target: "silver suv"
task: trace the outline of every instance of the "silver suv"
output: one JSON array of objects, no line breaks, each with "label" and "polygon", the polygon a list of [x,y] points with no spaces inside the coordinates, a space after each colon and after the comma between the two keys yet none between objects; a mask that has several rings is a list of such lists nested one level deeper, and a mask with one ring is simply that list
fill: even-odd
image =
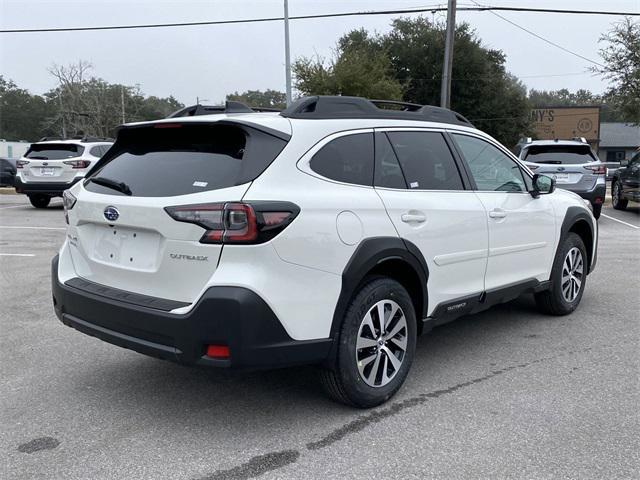
[{"label": "silver suv", "polygon": [[575,193],[590,202],[595,219],[599,217],[605,197],[606,187],[606,164],[601,162],[584,138],[577,138],[570,140],[534,140],[529,139],[521,147],[519,158],[535,173],[545,174],[554,178],[558,187]]},{"label": "silver suv", "polygon": [[52,197],[62,196],[63,191],[69,188],[83,178],[90,169],[109,149],[113,143],[113,139],[86,137],[66,139],[46,137],[37,142],[32,144],[23,157],[16,162],[15,188],[17,193],[23,193],[28,196],[32,205],[37,208],[46,208],[49,204]]}]

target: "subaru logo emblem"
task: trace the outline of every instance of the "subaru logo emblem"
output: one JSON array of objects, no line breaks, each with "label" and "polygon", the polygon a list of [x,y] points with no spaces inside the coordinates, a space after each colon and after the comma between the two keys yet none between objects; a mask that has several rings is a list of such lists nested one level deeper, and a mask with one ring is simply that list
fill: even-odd
[{"label": "subaru logo emblem", "polygon": [[116,221],[119,217],[119,212],[116,207],[112,206],[107,206],[109,207],[106,207],[103,213],[105,218],[110,221]]}]

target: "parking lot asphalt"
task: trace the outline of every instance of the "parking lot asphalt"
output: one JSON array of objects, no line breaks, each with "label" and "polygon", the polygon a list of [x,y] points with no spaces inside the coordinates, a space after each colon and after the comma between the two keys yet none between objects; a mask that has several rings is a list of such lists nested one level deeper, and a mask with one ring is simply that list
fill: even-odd
[{"label": "parking lot asphalt", "polygon": [[330,402],[317,385],[313,368],[244,373],[183,367],[112,346],[63,326],[53,314],[50,289],[50,261],[65,238],[64,220],[59,198],[48,210],[33,209],[22,195],[0,195],[0,429],[1,479],[241,479],[436,478],[587,478],[636,479],[640,470],[640,294],[640,209],[636,205],[623,213],[606,207],[600,220],[599,262],[594,273],[589,276],[581,306],[571,316],[557,318],[539,314],[530,296],[445,325],[420,338],[413,368],[403,389],[387,404],[369,411],[356,410]]}]

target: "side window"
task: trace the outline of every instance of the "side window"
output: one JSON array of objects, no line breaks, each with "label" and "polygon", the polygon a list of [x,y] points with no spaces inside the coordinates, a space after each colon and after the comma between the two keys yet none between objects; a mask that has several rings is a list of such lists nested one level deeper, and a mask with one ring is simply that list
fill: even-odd
[{"label": "side window", "polygon": [[496,147],[481,139],[465,135],[453,134],[455,141],[462,153],[470,169],[470,172],[476,183],[478,190],[485,191],[496,191],[523,192],[527,191],[524,177],[518,164]]},{"label": "side window", "polygon": [[90,149],[89,153],[93,156],[100,158],[104,153],[102,146],[95,146]]},{"label": "side window", "polygon": [[403,173],[397,158],[385,133],[376,133],[375,136],[375,173],[374,186],[399,189],[406,189],[407,187]]},{"label": "side window", "polygon": [[421,132],[417,131],[397,132],[393,131],[387,134],[397,157],[409,189],[432,190],[463,190],[464,188],[462,180],[454,159],[441,133],[435,132]]},{"label": "side window", "polygon": [[374,142],[373,133],[362,133],[343,136],[331,141],[319,150],[311,159],[310,168],[315,172],[327,178],[346,183],[361,185],[372,186],[373,182]]}]

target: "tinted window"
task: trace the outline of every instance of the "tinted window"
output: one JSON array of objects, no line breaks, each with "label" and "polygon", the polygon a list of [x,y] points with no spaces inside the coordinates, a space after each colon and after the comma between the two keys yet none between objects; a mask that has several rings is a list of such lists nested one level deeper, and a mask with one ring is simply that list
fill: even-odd
[{"label": "tinted window", "polygon": [[91,148],[89,153],[94,156],[99,158],[103,156],[106,151],[106,150],[104,146],[96,146]]},{"label": "tinted window", "polygon": [[476,183],[478,190],[487,191],[507,191],[522,192],[527,190],[523,175],[517,163],[496,147],[485,141],[471,136],[454,134],[453,137],[470,168],[470,172]]},{"label": "tinted window", "polygon": [[409,189],[434,190],[463,190],[463,183],[453,157],[442,135],[437,132],[386,132],[398,159]]},{"label": "tinted window", "polygon": [[67,159],[80,156],[84,150],[84,147],[73,144],[54,144],[49,143],[45,144],[33,144],[29,149],[25,155],[26,158],[49,160]]},{"label": "tinted window", "polygon": [[536,163],[557,164],[582,164],[597,161],[588,145],[566,146],[533,146],[527,149],[524,159],[528,162]]},{"label": "tinted window", "polygon": [[397,158],[385,133],[378,133],[374,136],[376,140],[375,147],[376,162],[375,167],[375,178],[374,182],[376,186],[382,187],[402,189],[406,189],[406,183],[400,166]]},{"label": "tinted window", "polygon": [[[244,128],[228,125],[173,125],[173,128],[150,127],[127,129],[121,131],[115,144],[97,165],[92,177],[103,177],[127,184],[133,195],[151,197],[181,195],[229,187],[252,181],[265,170],[286,145],[285,141],[249,127]],[[88,190],[113,195],[122,194],[115,190],[90,182],[85,184]]]},{"label": "tinted window", "polygon": [[346,183],[371,186],[373,181],[373,172],[374,150],[372,133],[363,133],[343,136],[331,141],[319,150],[311,159],[310,168],[315,172],[327,178]]}]

